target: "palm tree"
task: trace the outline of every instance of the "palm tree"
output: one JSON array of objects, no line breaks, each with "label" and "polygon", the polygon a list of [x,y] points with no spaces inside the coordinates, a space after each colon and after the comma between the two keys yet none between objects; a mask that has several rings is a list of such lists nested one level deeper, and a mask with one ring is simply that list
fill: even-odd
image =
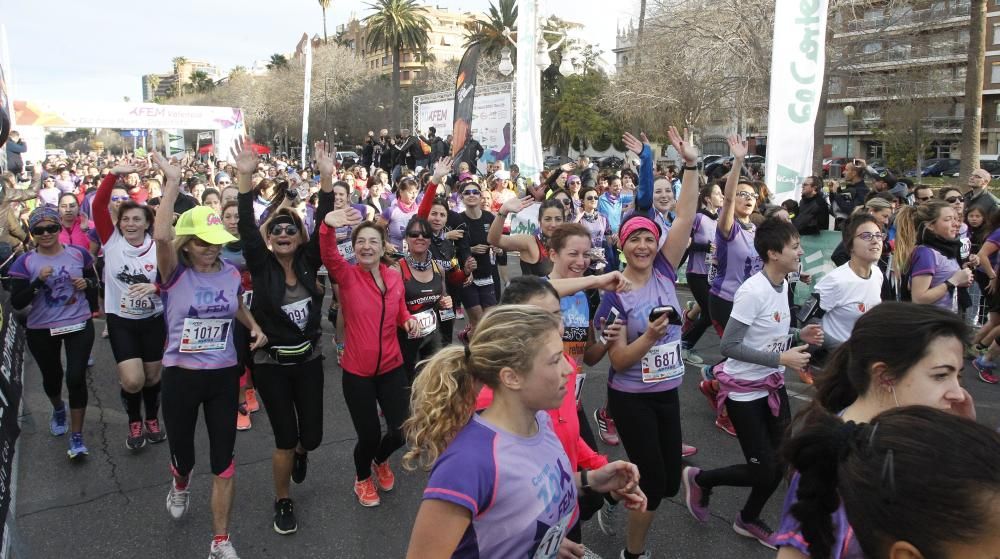
[{"label": "palm tree", "polygon": [[269,62],[266,66],[268,70],[281,70],[289,68],[289,62],[287,58],[282,54],[272,54]]},{"label": "palm tree", "polygon": [[323,15],[324,44],[328,44],[327,32],[326,17],[326,11],[329,7],[331,2],[330,0],[318,0],[319,4],[321,7]]},{"label": "palm tree", "polygon": [[192,73],[190,79],[192,90],[198,93],[205,93],[211,91],[216,86],[214,81],[206,72],[198,70]]},{"label": "palm tree", "polygon": [[151,93],[151,97],[156,97],[161,81],[160,76],[153,74],[148,77],[148,83]]},{"label": "palm tree", "polygon": [[393,66],[392,71],[393,102],[391,111],[392,127],[399,128],[400,80],[400,59],[402,49],[420,50],[423,59],[426,53],[430,23],[425,14],[425,8],[412,0],[377,0],[367,6],[375,11],[364,19],[366,30],[366,41],[369,52],[385,51],[391,53]]},{"label": "palm tree", "polygon": [[517,0],[499,0],[499,6],[491,4],[485,20],[475,20],[466,24],[466,47],[476,42],[480,43],[484,55],[499,55],[502,48],[512,46],[504,34],[504,29],[515,29],[518,13]]},{"label": "palm tree", "polygon": [[182,80],[180,72],[181,66],[185,65],[188,61],[184,56],[180,56],[172,59],[174,70],[174,74],[178,82],[177,92],[177,96],[183,96],[185,89],[185,85]]}]

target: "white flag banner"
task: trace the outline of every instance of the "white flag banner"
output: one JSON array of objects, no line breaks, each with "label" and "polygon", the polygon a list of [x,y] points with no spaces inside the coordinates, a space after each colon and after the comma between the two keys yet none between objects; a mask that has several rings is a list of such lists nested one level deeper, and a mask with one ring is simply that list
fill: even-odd
[{"label": "white flag banner", "polygon": [[541,114],[540,99],[541,91],[540,72],[536,63],[536,51],[539,39],[537,18],[538,10],[538,0],[521,1],[518,8],[517,29],[516,108],[517,147],[514,160],[519,166],[521,176],[537,181],[543,168],[541,130]]},{"label": "white flag banner", "polygon": [[820,109],[819,100],[824,81],[826,32],[828,0],[777,0],[774,25],[766,167],[766,182],[774,193],[775,204],[790,199],[799,200],[802,179],[817,172],[812,167],[815,120]]},{"label": "white flag banner", "polygon": [[304,53],[305,53],[303,117],[301,143],[301,159],[303,168],[309,165],[308,152],[308,129],[310,109],[311,95],[312,51],[311,40],[306,39],[305,44]]}]

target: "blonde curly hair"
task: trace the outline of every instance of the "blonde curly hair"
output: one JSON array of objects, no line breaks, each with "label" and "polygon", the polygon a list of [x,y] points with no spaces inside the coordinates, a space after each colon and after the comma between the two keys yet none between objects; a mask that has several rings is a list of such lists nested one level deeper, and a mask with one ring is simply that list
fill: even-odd
[{"label": "blonde curly hair", "polygon": [[411,415],[403,426],[409,448],[403,459],[403,466],[410,471],[418,468],[429,469],[456,435],[471,419],[477,394],[482,384],[497,390],[499,383],[499,373],[505,366],[520,372],[530,371],[537,352],[542,348],[539,342],[548,332],[559,330],[560,319],[532,305],[502,305],[490,309],[479,323],[467,349],[459,345],[447,346],[425,363],[413,383],[411,397]]}]

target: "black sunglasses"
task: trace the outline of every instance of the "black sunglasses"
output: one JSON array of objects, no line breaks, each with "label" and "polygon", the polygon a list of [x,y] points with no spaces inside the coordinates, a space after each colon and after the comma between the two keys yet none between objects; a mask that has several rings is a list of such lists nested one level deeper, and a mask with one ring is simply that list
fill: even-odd
[{"label": "black sunglasses", "polygon": [[430,235],[422,231],[410,231],[406,233],[408,238],[422,238],[429,239]]},{"label": "black sunglasses", "polygon": [[276,224],[270,228],[270,234],[276,236],[284,233],[290,236],[297,235],[299,231],[298,227],[293,224]]},{"label": "black sunglasses", "polygon": [[54,234],[60,232],[62,228],[61,226],[56,224],[50,225],[42,225],[31,228],[30,232],[33,235],[38,236],[46,234]]},{"label": "black sunglasses", "polygon": [[590,201],[596,200],[600,199],[596,196],[587,196],[583,199],[586,201]]},{"label": "black sunglasses", "polygon": [[955,196],[951,197],[945,198],[945,201],[950,204],[953,204],[962,200],[962,198],[958,196]]},{"label": "black sunglasses", "polygon": [[480,195],[482,191],[470,189],[469,190],[465,190],[461,193],[466,196],[475,195]]}]

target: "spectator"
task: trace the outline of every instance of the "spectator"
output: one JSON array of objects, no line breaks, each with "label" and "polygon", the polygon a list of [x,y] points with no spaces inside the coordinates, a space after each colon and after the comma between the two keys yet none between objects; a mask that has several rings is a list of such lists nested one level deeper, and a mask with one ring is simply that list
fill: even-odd
[{"label": "spectator", "polygon": [[831,201],[837,216],[835,223],[836,230],[841,230],[844,221],[853,212],[855,207],[863,205],[870,190],[864,179],[866,164],[864,160],[855,159],[844,167],[844,178],[847,186],[843,186],[837,191],[831,193]]},{"label": "spectator", "polygon": [[6,143],[7,170],[16,176],[20,176],[24,171],[24,164],[21,154],[26,152],[27,148],[25,142],[21,139],[18,131],[14,130],[10,132],[8,140]]},{"label": "spectator", "polygon": [[829,229],[829,206],[820,190],[822,182],[818,176],[809,176],[803,181],[801,198],[798,209],[792,221],[800,235],[818,235],[821,231]]},{"label": "spectator", "polygon": [[965,211],[967,212],[974,207],[981,209],[986,216],[990,215],[997,207],[997,199],[987,190],[992,177],[989,172],[982,168],[974,170],[969,179],[968,186],[972,189],[964,194],[965,202]]}]

